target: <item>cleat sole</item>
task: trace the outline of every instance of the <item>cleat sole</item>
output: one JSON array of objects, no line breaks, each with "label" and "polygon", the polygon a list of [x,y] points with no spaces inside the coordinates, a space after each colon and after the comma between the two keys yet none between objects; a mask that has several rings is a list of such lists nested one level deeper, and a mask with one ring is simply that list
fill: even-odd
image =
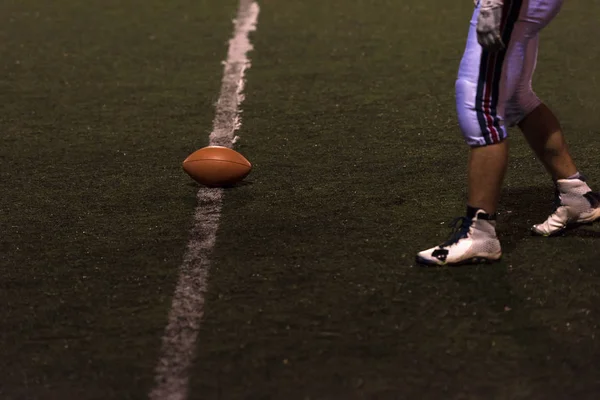
[{"label": "cleat sole", "polygon": [[491,258],[481,257],[475,257],[463,260],[459,262],[454,263],[448,262],[437,262],[433,260],[426,259],[416,255],[416,262],[421,265],[427,267],[436,266],[440,267],[447,266],[453,267],[458,266],[468,265],[483,264],[492,264],[501,260],[502,256],[495,259]]}]

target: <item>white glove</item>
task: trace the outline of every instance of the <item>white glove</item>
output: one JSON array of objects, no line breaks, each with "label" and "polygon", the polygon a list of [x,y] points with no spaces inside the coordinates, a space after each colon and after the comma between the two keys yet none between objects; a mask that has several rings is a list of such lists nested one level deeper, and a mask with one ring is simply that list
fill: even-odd
[{"label": "white glove", "polygon": [[501,23],[503,6],[503,0],[480,0],[481,4],[476,29],[478,41],[483,48],[490,51],[496,51],[504,49],[505,47],[501,37],[500,27]]}]

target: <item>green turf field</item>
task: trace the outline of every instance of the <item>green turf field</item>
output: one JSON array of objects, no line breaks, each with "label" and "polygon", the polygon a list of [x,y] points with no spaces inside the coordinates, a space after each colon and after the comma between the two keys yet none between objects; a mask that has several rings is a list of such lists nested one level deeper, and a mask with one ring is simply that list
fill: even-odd
[{"label": "green turf field", "polygon": [[[189,377],[189,399],[597,399],[600,392],[600,225],[584,227],[551,240],[529,236],[529,227],[552,211],[553,186],[517,131],[511,132],[511,160],[498,220],[504,256],[499,264],[455,269],[423,269],[414,264],[415,253],[447,238],[448,221],[464,212],[466,149],[455,119],[454,82],[472,8],[471,0],[441,2],[434,0],[306,0],[299,2],[261,0],[257,31],[253,33],[239,141],[235,147],[255,164],[246,184],[225,191],[216,245],[212,256],[204,316]],[[4,0],[0,14],[0,186],[0,399],[146,399],[152,388],[161,341],[192,224],[198,187],[182,172],[180,162],[190,153],[208,143],[238,1],[53,0]],[[556,21],[543,33],[535,83],[536,92],[559,114],[577,163],[595,188],[600,188],[600,114],[597,66],[600,62],[599,0],[566,3]]]}]

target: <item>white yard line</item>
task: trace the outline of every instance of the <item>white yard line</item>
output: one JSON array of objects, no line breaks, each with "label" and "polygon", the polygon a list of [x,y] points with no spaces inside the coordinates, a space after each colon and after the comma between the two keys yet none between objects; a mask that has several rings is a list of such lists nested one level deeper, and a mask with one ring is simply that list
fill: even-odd
[{"label": "white yard line", "polygon": [[[155,386],[149,394],[150,400],[184,400],[188,398],[189,372],[196,353],[196,342],[204,312],[204,298],[207,288],[211,254],[215,244],[220,217],[223,194],[222,189],[201,188],[197,195],[198,204],[194,216],[194,221],[186,253],[180,268],[180,273],[162,342],[160,357],[155,372]],[[240,105],[243,101],[244,73],[251,66],[246,54],[253,49],[249,39],[249,33],[255,30],[259,11],[259,5],[252,0],[240,0],[233,37],[229,42],[227,59],[224,63],[224,74],[219,98],[213,123],[213,130],[210,136],[210,144],[231,147],[235,140],[235,132],[240,126]]]}]

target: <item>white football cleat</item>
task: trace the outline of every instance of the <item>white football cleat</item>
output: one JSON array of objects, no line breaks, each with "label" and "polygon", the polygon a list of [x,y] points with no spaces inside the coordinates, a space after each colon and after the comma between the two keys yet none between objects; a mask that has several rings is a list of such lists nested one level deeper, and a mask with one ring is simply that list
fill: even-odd
[{"label": "white football cleat", "polygon": [[474,216],[460,217],[454,220],[452,224],[454,229],[453,233],[449,240],[440,245],[418,253],[416,259],[417,263],[428,265],[446,265],[450,266],[468,264],[488,263],[498,261],[502,255],[500,243],[496,235],[496,226],[495,217],[489,215],[483,210],[479,209],[474,212]]},{"label": "white football cleat", "polygon": [[557,196],[558,204],[555,211],[549,216],[545,222],[533,226],[532,231],[535,235],[546,236],[550,236],[559,234],[571,225],[588,224],[600,219],[600,194],[593,192],[587,184],[584,179],[563,179],[556,182]]}]

